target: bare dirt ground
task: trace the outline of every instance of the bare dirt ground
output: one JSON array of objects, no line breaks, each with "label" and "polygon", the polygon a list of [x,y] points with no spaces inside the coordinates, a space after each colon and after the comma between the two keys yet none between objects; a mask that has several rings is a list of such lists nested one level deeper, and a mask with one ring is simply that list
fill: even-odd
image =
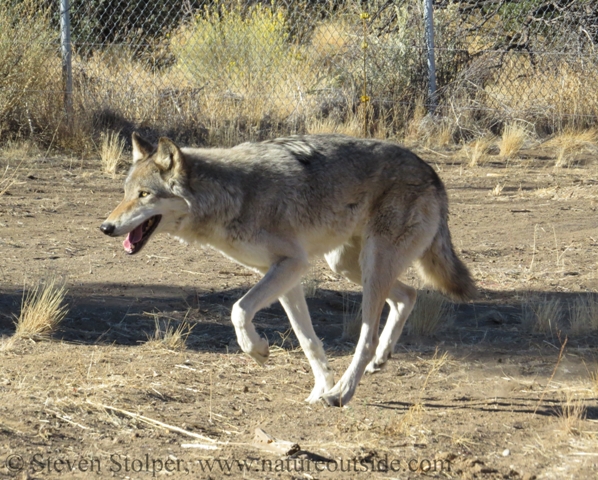
[{"label": "bare dirt ground", "polygon": [[[554,155],[536,148],[507,163],[493,156],[485,166],[468,169],[457,152],[421,150],[420,155],[435,165],[446,184],[451,202],[451,227],[455,246],[471,269],[483,293],[477,302],[455,307],[454,318],[432,337],[403,336],[386,370],[364,378],[350,406],[338,409],[303,403],[312,387],[312,373],[278,304],[260,313],[254,322],[274,347],[268,364],[263,369],[238,350],[229,316],[231,306],[258,278],[212,251],[181,244],[165,235],[153,238],[138,256],[126,256],[118,239],[108,239],[97,228],[120,199],[124,174],[112,179],[100,172],[99,162],[40,155],[25,159],[8,194],[0,197],[0,334],[6,342],[14,333],[14,316],[19,313],[24,285],[55,275],[65,278],[68,288],[69,315],[49,341],[22,340],[0,352],[0,478],[151,478],[169,475],[173,478],[480,478],[485,479],[596,478],[598,474],[598,335],[585,332],[575,334],[570,325],[572,303],[597,291],[598,229],[595,200],[598,196],[598,161],[582,156],[574,167],[554,170]],[[317,333],[322,339],[337,375],[349,364],[354,345],[341,337],[347,312],[359,299],[358,290],[317,261],[308,281],[318,289],[308,301]],[[183,351],[144,345],[154,333],[156,319],[176,325],[185,318],[195,325]],[[543,305],[558,298],[562,314],[545,334],[531,333],[522,323],[523,305]],[[291,457],[269,452],[252,443],[256,426],[277,438],[299,444],[300,451]],[[113,409],[117,408],[185,430],[178,432]],[[3,153],[0,162],[16,164],[10,153]]]}]

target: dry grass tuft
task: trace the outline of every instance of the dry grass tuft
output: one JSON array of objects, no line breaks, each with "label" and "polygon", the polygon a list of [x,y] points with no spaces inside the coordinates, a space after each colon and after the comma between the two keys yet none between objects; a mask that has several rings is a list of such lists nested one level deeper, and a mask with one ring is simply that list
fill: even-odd
[{"label": "dry grass tuft", "polygon": [[447,121],[440,124],[437,128],[434,136],[433,143],[441,147],[445,147],[450,145],[454,143],[454,125]]},{"label": "dry grass tuft", "polygon": [[421,388],[420,397],[423,397],[424,392],[432,376],[438,374],[443,367],[452,362],[451,357],[446,350],[440,357],[438,354],[438,348],[436,348],[434,355],[430,360],[426,362],[429,366],[428,373],[424,382]]},{"label": "dry grass tuft", "polygon": [[502,185],[500,182],[496,184],[496,185],[491,192],[491,195],[495,196],[499,196],[501,195],[505,185],[504,182]]},{"label": "dry grass tuft", "polygon": [[572,156],[588,148],[595,147],[598,140],[598,130],[594,129],[579,130],[571,129],[567,129],[563,132],[546,142],[546,146],[555,148],[557,155],[555,166],[559,168],[571,166]]},{"label": "dry grass tuft", "polygon": [[195,325],[191,325],[186,319],[180,322],[176,328],[172,326],[170,320],[165,321],[161,321],[158,316],[155,316],[155,329],[153,337],[148,337],[148,341],[145,343],[145,347],[153,349],[180,350],[184,350],[186,347],[186,342]]},{"label": "dry grass tuft", "polygon": [[559,329],[559,325],[562,318],[563,311],[561,301],[557,298],[552,298],[544,297],[537,299],[528,299],[524,302],[522,310],[522,324],[526,331],[537,333],[556,333]]},{"label": "dry grass tuft", "polygon": [[411,434],[411,429],[422,424],[422,419],[425,409],[422,403],[418,401],[409,407],[408,411],[400,418],[389,424],[385,429],[387,434],[393,436],[407,436]]},{"label": "dry grass tuft", "polygon": [[68,312],[67,306],[63,304],[67,291],[65,284],[55,278],[51,278],[45,282],[39,282],[30,290],[24,293],[22,302],[20,315],[16,322],[15,338],[24,338],[41,339],[47,337],[55,331]]},{"label": "dry grass tuft", "polygon": [[120,132],[106,131],[101,134],[100,158],[102,163],[103,171],[108,174],[111,174],[113,178],[122,159],[125,146],[124,139],[121,139]]},{"label": "dry grass tuft", "polygon": [[578,296],[570,308],[570,324],[569,331],[575,335],[580,335],[595,331],[598,331],[598,299],[596,295],[589,294]]},{"label": "dry grass tuft", "polygon": [[563,395],[563,399],[557,413],[559,425],[560,427],[565,433],[573,435],[580,435],[583,430],[582,426],[587,414],[587,410],[586,403],[583,398],[577,398],[574,393],[570,391],[566,391]]},{"label": "dry grass tuft", "polygon": [[431,131],[429,117],[426,117],[427,111],[425,104],[425,98],[420,96],[421,97],[416,98],[413,112],[411,118],[408,122],[405,131],[405,141],[417,144],[428,144],[431,136]]},{"label": "dry grass tuft", "polygon": [[475,167],[486,163],[488,151],[496,140],[494,136],[490,135],[486,135],[475,140],[466,145],[463,150],[465,155],[468,160],[468,165],[471,167]]},{"label": "dry grass tuft", "polygon": [[411,429],[420,426],[422,422],[422,418],[425,411],[423,400],[426,389],[430,381],[431,377],[439,373],[442,368],[450,361],[450,355],[445,351],[439,358],[438,353],[438,349],[436,349],[433,358],[426,362],[429,366],[428,372],[420,390],[418,399],[401,418],[390,423],[385,430],[388,435],[398,435],[405,436],[411,434]]},{"label": "dry grass tuft", "polygon": [[34,142],[31,138],[26,139],[10,140],[3,142],[0,152],[0,159],[2,158],[10,160],[17,160],[21,162],[30,158],[41,154],[39,147]]},{"label": "dry grass tuft", "polygon": [[500,156],[505,159],[510,159],[517,155],[523,146],[528,136],[527,130],[519,124],[515,123],[505,125],[503,133],[498,143]]},{"label": "dry grass tuft", "polygon": [[433,290],[422,290],[418,292],[417,300],[412,312],[409,317],[407,324],[409,334],[424,337],[433,335],[440,329],[441,325],[450,322],[452,317],[453,305],[443,296],[439,293]]},{"label": "dry grass tuft", "polygon": [[342,339],[356,342],[359,338],[362,322],[362,307],[361,302],[352,301],[345,295],[343,295],[343,326]]}]

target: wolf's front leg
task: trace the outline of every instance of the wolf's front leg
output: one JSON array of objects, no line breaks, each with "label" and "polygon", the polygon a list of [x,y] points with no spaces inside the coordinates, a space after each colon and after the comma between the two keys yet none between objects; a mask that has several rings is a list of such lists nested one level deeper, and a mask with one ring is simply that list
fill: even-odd
[{"label": "wolf's front leg", "polygon": [[320,399],[322,395],[334,386],[334,376],[328,365],[322,343],[314,331],[301,283],[297,285],[279,298],[279,299],[289,318],[291,325],[308,360],[312,369],[315,379],[315,385],[311,393],[305,401],[309,403],[314,403]]},{"label": "wolf's front leg", "polygon": [[234,305],[231,314],[231,319],[235,329],[238,343],[242,350],[253,358],[261,365],[265,363],[269,355],[268,341],[259,336],[252,322],[255,315],[258,311],[270,305],[299,282],[303,273],[307,270],[308,262],[302,257],[286,257],[272,265],[263,278],[238,301]]},{"label": "wolf's front leg", "polygon": [[255,328],[252,322],[254,316],[258,309],[256,310],[251,309],[247,306],[243,306],[242,299],[234,304],[231,314],[231,318],[236,334],[238,343],[242,350],[256,360],[258,364],[262,365],[267,361],[269,354],[269,350],[268,341],[264,338],[260,337]]}]

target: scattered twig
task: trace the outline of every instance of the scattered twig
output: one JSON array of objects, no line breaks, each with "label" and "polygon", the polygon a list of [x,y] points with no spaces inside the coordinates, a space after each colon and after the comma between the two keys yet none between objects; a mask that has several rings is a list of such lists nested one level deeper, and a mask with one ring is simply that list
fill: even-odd
[{"label": "scattered twig", "polygon": [[180,368],[187,369],[193,371],[197,371],[197,369],[190,367],[186,365],[182,365],[177,364],[176,366],[175,364],[175,368]]},{"label": "scattered twig", "polygon": [[191,448],[207,450],[214,450],[220,448],[215,445],[200,444],[196,443],[188,444],[189,443],[185,444],[181,444],[181,448]]},{"label": "scattered twig", "polygon": [[181,270],[182,272],[189,273],[195,275],[203,275],[203,273],[197,272],[186,270]]},{"label": "scattered twig", "polygon": [[90,428],[86,426],[71,420],[65,416],[53,410],[46,408],[46,410],[54,415],[58,418],[66,422],[78,427],[82,429],[89,430]]},{"label": "scattered twig", "polygon": [[433,153],[442,157],[449,158],[452,156],[450,155],[444,154],[442,153],[425,146],[422,145],[421,148]]}]

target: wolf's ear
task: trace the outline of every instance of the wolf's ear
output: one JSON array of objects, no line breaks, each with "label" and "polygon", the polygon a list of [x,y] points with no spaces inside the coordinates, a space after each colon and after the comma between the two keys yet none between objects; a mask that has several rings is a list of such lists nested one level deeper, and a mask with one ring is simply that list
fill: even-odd
[{"label": "wolf's ear", "polygon": [[133,164],[151,154],[154,150],[154,146],[149,142],[142,137],[136,132],[133,132],[132,137],[132,148]]},{"label": "wolf's ear", "polygon": [[156,154],[153,160],[160,170],[164,172],[172,170],[176,172],[181,172],[184,168],[184,155],[175,143],[168,138],[162,137],[159,141]]}]

